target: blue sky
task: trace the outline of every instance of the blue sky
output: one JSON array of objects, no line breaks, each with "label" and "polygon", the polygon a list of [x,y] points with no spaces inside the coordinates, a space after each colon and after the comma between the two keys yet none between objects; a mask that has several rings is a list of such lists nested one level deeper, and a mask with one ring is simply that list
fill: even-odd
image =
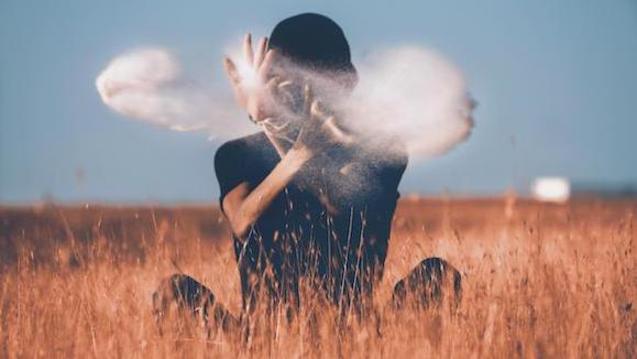
[{"label": "blue sky", "polygon": [[632,0],[596,1],[414,1],[391,5],[386,1],[176,1],[56,1],[3,0],[0,4],[0,203],[31,202],[47,197],[62,201],[214,201],[218,192],[211,159],[220,142],[207,140],[205,135],[172,132],[126,119],[112,112],[101,103],[94,86],[94,78],[113,56],[129,49],[146,45],[161,45],[175,50],[190,66],[208,71],[211,81],[220,81],[222,50],[229,40],[249,31],[265,34],[281,19],[300,12],[313,11],[329,15],[343,26],[355,54],[363,54],[377,46],[411,43],[437,48],[464,70],[479,106],[475,114],[477,126],[470,140],[446,156],[425,162],[411,162],[401,186],[402,192],[439,193],[443,191],[478,194],[498,193],[511,186],[524,191],[535,176],[562,175],[583,182],[637,184],[637,114],[637,3]]}]

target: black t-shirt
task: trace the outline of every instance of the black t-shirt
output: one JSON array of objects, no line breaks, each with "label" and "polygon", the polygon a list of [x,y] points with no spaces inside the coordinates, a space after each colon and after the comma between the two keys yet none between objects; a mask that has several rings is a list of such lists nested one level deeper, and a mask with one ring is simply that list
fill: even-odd
[{"label": "black t-shirt", "polygon": [[[335,148],[312,159],[294,178],[277,197],[253,226],[246,240],[234,239],[236,257],[240,268],[244,306],[255,299],[260,289],[265,289],[269,295],[286,300],[297,300],[299,280],[305,279],[325,290],[330,299],[336,301],[343,295],[371,292],[373,281],[381,277],[387,250],[391,222],[399,195],[397,188],[407,163],[406,155],[391,161],[373,161],[365,158],[361,149],[347,149]],[[253,189],[270,173],[281,159],[263,132],[224,143],[215,154],[215,169],[220,189],[220,204],[227,193],[245,181]],[[330,198],[330,212],[323,203],[320,198]]]}]

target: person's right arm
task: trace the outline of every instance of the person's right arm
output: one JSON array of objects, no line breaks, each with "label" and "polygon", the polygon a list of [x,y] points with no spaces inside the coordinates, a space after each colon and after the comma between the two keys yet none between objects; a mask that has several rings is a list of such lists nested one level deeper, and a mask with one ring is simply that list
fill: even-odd
[{"label": "person's right arm", "polygon": [[[282,159],[262,182],[255,185],[246,181],[239,183],[224,194],[221,204],[225,215],[229,221],[234,234],[240,238],[245,238],[249,233],[251,227],[270,205],[277,196],[312,157],[336,142],[343,143],[351,141],[350,137],[341,131],[335,123],[335,118],[324,113],[320,108],[318,101],[314,100],[310,92],[309,86],[305,86],[305,105],[307,118],[293,146],[288,150],[272,136],[267,136]],[[257,87],[249,88],[243,84],[244,80],[233,61],[226,57],[224,64],[235,94],[238,104],[247,111],[255,123],[261,123],[268,115],[263,102],[267,99],[268,83],[268,75],[274,56],[272,50],[267,50],[267,39],[261,40],[256,56],[253,54],[250,34],[244,39],[244,48],[245,60],[252,68],[257,77]]]},{"label": "person's right arm", "polygon": [[258,184],[254,188],[246,181],[240,183],[226,193],[222,200],[223,211],[230,223],[234,234],[240,238],[245,238],[249,233],[251,227],[265,211],[276,197],[298,173],[308,161],[331,145],[343,140],[340,132],[336,135],[334,131],[340,131],[335,126],[333,117],[326,118],[319,108],[318,102],[314,101],[310,107],[309,116],[290,150],[281,154],[281,159],[270,173]]},{"label": "person's right arm", "polygon": [[230,223],[233,233],[239,238],[244,239],[249,233],[251,227],[269,206],[275,198],[285,187],[302,167],[312,156],[312,152],[304,147],[299,147],[292,149],[285,154],[282,159],[267,177],[252,190],[248,182],[242,182],[227,193],[222,200],[223,211]]}]

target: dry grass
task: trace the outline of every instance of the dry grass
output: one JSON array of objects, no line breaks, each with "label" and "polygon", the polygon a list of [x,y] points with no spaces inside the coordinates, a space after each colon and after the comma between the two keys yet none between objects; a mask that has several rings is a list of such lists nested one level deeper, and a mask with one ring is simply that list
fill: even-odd
[{"label": "dry grass", "polygon": [[[240,303],[238,280],[227,229],[218,211],[213,208],[56,208],[0,209],[0,357],[206,357],[220,355],[295,357],[299,356],[410,357],[427,355],[461,357],[637,357],[637,253],[635,249],[637,201],[580,200],[561,206],[522,201],[491,200],[417,201],[402,200],[395,219],[385,276],[376,298],[382,314],[379,337],[375,325],[353,322],[349,328],[336,330],[333,312],[307,299],[295,323],[274,322],[270,332],[256,333],[245,346],[237,337],[220,335],[207,339],[185,319],[160,336],[151,314],[151,294],[160,279],[176,271],[172,263],[210,286],[224,304],[236,313]],[[445,310],[427,313],[411,312],[398,316],[382,310],[393,284],[423,258],[436,255],[447,259],[464,274],[464,296],[457,315]],[[309,312],[319,309],[319,336],[312,338],[307,324]]]}]

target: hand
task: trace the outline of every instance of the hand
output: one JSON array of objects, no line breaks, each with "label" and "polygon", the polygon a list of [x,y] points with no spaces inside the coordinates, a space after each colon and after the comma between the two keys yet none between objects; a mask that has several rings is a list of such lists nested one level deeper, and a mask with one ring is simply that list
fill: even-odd
[{"label": "hand", "polygon": [[231,83],[237,103],[248,112],[252,120],[258,123],[268,117],[267,103],[269,98],[268,87],[267,78],[271,69],[274,56],[274,50],[267,50],[267,38],[262,38],[258,43],[256,54],[253,51],[252,41],[250,32],[244,37],[243,46],[243,60],[239,63],[239,67],[228,57],[224,57],[224,66]]},{"label": "hand", "polygon": [[306,119],[294,145],[294,148],[302,148],[308,150],[313,154],[317,154],[331,146],[335,145],[350,146],[354,141],[353,136],[341,128],[335,116],[327,111],[322,104],[318,100],[314,99],[310,86],[306,85],[304,91],[304,98]]}]

